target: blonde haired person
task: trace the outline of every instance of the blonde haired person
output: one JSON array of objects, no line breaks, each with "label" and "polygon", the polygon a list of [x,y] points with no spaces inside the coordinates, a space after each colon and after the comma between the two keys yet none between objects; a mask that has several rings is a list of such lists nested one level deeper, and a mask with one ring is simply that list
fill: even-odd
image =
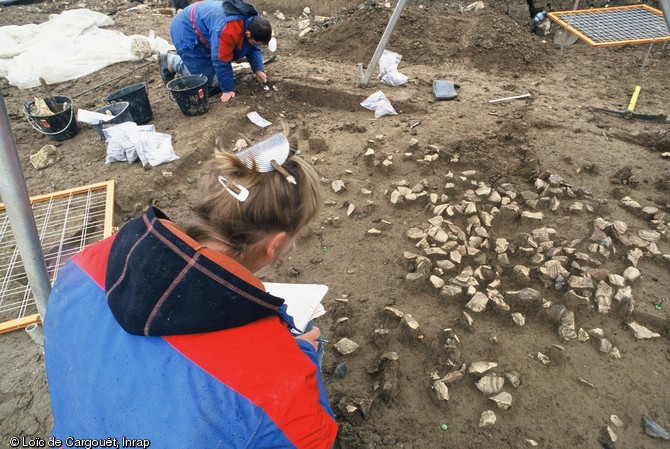
[{"label": "blonde haired person", "polygon": [[[252,274],[288,252],[301,230],[317,215],[321,203],[318,178],[313,168],[297,156],[289,156],[278,171],[260,173],[233,154],[221,153],[213,161],[213,179],[196,207],[194,222],[182,230],[155,207],[124,225],[117,234],[82,250],[61,270],[50,297],[45,322],[45,349],[48,381],[54,417],[53,436],[65,442],[66,437],[91,440],[110,438],[143,440],[158,448],[331,448],[338,432],[317,365],[317,327],[297,338],[291,334],[282,300],[265,292],[261,281]],[[287,182],[287,173],[296,183]]]}]

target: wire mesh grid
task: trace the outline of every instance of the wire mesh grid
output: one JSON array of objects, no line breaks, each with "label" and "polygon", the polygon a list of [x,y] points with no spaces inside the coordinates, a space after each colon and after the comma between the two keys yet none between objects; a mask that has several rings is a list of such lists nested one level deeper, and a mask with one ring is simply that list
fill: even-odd
[{"label": "wire mesh grid", "polygon": [[[111,234],[111,195],[113,195],[113,184],[109,182],[84,187],[64,192],[58,192],[31,200],[37,229],[45,260],[50,281],[54,282],[58,271],[71,256],[86,246]],[[4,205],[0,205],[0,332],[22,327],[36,321],[37,309]]]},{"label": "wire mesh grid", "polygon": [[550,18],[588,43],[595,46],[617,45],[643,43],[670,40],[670,36],[667,25],[660,11],[645,5],[634,5],[622,7],[585,10],[554,12],[549,13]]}]

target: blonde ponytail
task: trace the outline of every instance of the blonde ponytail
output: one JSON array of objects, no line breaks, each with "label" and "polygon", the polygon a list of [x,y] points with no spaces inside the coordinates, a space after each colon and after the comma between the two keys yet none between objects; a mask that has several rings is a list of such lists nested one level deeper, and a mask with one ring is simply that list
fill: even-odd
[{"label": "blonde ponytail", "polygon": [[[296,184],[289,183],[283,175],[276,171],[261,173],[247,167],[240,159],[230,152],[217,150],[212,164],[211,179],[203,198],[195,206],[196,222],[186,228],[186,233],[197,241],[213,240],[221,242],[229,248],[232,256],[244,256],[248,247],[260,241],[270,234],[283,231],[292,236],[296,235],[318,214],[321,203],[321,194],[318,176],[313,167],[298,156],[292,155],[281,166],[296,179]],[[236,199],[219,181],[219,176],[223,176],[229,185],[243,187],[249,191],[249,197],[243,201]]]}]

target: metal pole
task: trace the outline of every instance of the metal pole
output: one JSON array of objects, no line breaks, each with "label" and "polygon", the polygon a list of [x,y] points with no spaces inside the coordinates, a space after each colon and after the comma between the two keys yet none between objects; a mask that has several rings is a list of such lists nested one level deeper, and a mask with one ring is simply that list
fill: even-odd
[{"label": "metal pole", "polygon": [[664,17],[668,30],[669,33],[670,31],[670,0],[659,0],[660,5],[663,11]]},{"label": "metal pole", "polygon": [[367,86],[374,70],[387,44],[403,10],[407,0],[399,0],[386,28],[379,43],[363,78],[359,79],[359,81],[361,86]]},{"label": "metal pole", "polygon": [[28,193],[13,134],[11,130],[9,119],[1,87],[0,90],[0,195],[5,205],[11,227],[35,300],[40,317],[44,319],[49,294],[51,289],[46,266]]}]

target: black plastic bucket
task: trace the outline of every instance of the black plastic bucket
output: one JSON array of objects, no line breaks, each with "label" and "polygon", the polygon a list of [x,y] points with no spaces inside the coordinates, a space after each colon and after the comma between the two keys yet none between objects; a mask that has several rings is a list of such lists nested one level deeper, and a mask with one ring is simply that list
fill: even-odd
[{"label": "black plastic bucket", "polygon": [[167,85],[171,98],[176,101],[183,114],[189,116],[193,116],[203,114],[207,112],[209,108],[208,90],[206,85],[208,78],[203,75],[187,75],[172,80]]},{"label": "black plastic bucket", "polygon": [[149,121],[153,117],[153,112],[149,100],[148,93],[145,82],[132,85],[116,91],[103,98],[103,100],[109,104],[112,104],[116,102],[126,101],[130,104],[129,108],[134,122],[140,125]]},{"label": "black plastic bucket", "polygon": [[71,98],[63,96],[54,96],[55,103],[50,99],[44,99],[48,106],[53,109],[60,109],[67,105],[65,109],[50,115],[39,115],[34,109],[35,101],[24,104],[24,112],[29,122],[34,129],[41,133],[47,135],[52,141],[64,141],[76,135],[78,131],[77,123],[75,116],[73,102]]},{"label": "black plastic bucket", "polygon": [[105,138],[103,129],[111,125],[117,124],[134,120],[130,111],[129,102],[123,102],[119,102],[97,109],[95,112],[103,114],[111,113],[114,118],[107,121],[101,121],[97,124],[92,125],[104,142]]}]

